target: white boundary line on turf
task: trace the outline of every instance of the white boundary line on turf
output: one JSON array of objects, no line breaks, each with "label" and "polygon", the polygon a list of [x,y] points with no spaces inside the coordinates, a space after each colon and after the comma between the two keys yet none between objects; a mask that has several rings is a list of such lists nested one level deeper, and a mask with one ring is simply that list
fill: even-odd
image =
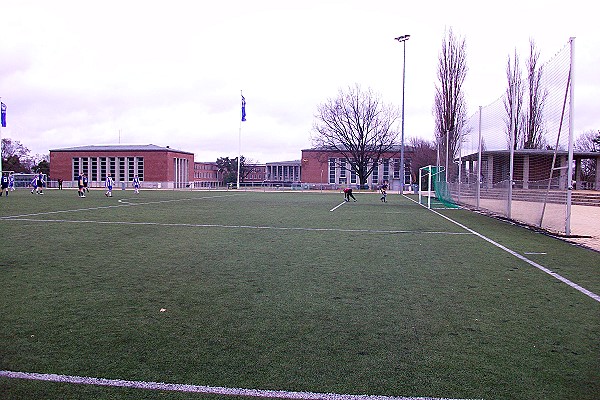
[{"label": "white boundary line on turf", "polygon": [[267,230],[301,231],[328,232],[361,233],[392,234],[428,234],[451,235],[472,235],[468,232],[425,231],[403,230],[387,230],[365,229],[318,228],[293,227],[258,226],[246,225],[201,224],[181,223],[136,222],[130,221],[110,221],[88,220],[43,219],[23,218],[12,217],[4,220],[7,221],[21,221],[47,223],[92,223],[110,225],[138,225],[172,227],[187,227],[210,228],[244,229]]},{"label": "white boundary line on turf", "polygon": [[[485,236],[450,218],[434,210],[430,210],[445,219],[451,222],[486,241],[503,250],[536,268],[562,282],[598,302],[600,302],[600,296],[560,275],[545,267],[512,250]],[[416,201],[407,197],[410,200],[418,204]]]},{"label": "white boundary line on turf", "polygon": [[345,201],[341,203],[335,207],[328,211],[332,212],[336,210],[336,209],[340,207],[346,203],[346,201]]},{"label": "white boundary line on turf", "polygon": [[217,198],[245,195],[240,193],[238,194],[220,195],[191,198],[175,199],[167,200],[149,201],[137,203],[125,202],[117,201],[121,204],[74,209],[70,210],[60,210],[43,212],[26,214],[9,216],[0,216],[0,219],[15,219],[25,217],[44,215],[76,212],[115,208],[136,206],[174,202],[198,200],[203,200]]},{"label": "white boundary line on turf", "polygon": [[420,397],[404,397],[369,395],[360,395],[290,391],[235,388],[206,386],[196,385],[153,382],[122,380],[50,374],[19,372],[0,370],[0,377],[75,384],[132,388],[139,389],[169,391],[191,393],[214,394],[230,396],[245,396],[261,398],[295,399],[306,400],[420,400],[453,400],[444,398]]}]

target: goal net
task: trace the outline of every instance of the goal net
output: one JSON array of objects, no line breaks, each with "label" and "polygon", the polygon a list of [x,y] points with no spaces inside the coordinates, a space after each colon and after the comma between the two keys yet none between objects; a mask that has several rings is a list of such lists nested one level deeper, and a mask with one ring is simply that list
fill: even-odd
[{"label": "goal net", "polygon": [[419,204],[426,206],[428,208],[455,208],[458,206],[453,202],[446,176],[446,169],[442,166],[434,166],[430,165],[419,169]]}]

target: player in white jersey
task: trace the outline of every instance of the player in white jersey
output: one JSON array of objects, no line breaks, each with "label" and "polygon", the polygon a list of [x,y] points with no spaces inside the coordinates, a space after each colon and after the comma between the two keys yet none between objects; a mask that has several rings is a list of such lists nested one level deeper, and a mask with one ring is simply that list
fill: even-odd
[{"label": "player in white jersey", "polygon": [[132,182],[133,183],[134,191],[137,194],[139,194],[139,191],[140,183],[138,175],[135,175]]},{"label": "player in white jersey", "polygon": [[108,173],[105,180],[105,186],[107,189],[106,193],[105,191],[105,196],[110,197],[112,197],[112,191],[114,182],[110,174],[111,173]]},{"label": "player in white jersey", "polygon": [[15,181],[14,180],[14,175],[12,171],[9,175],[8,180],[9,178],[9,191],[14,191],[14,185]]}]

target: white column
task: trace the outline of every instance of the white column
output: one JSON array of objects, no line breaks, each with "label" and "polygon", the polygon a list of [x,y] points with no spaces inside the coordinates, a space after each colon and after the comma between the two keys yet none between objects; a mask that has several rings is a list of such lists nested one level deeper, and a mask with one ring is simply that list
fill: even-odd
[{"label": "white column", "polygon": [[529,166],[530,162],[529,155],[524,155],[523,158],[523,189],[528,189],[529,173]]}]

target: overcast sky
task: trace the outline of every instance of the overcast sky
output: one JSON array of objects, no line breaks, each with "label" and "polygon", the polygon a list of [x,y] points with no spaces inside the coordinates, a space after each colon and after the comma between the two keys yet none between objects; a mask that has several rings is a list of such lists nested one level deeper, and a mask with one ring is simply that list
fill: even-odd
[{"label": "overcast sky", "polygon": [[50,149],[99,144],[153,144],[193,152],[197,161],[213,161],[222,156],[237,157],[240,122],[240,90],[247,100],[247,121],[242,124],[241,154],[259,163],[300,159],[302,149],[311,147],[311,131],[317,106],[349,86],[360,85],[380,94],[385,103],[402,106],[402,45],[393,38],[410,33],[406,48],[405,138],[416,136],[433,139],[432,111],[439,51],[447,28],[466,40],[468,73],[464,87],[469,114],[501,97],[506,85],[505,69],[508,55],[518,51],[523,64],[527,57],[530,38],[535,40],[543,63],[567,44],[569,37],[575,36],[575,134],[600,128],[600,38],[596,11],[590,10],[591,1],[549,1],[507,0],[499,2],[464,1],[334,0],[196,0],[51,0],[0,0],[0,96],[8,108],[6,128],[2,128],[2,136],[19,141],[35,154],[47,154]]}]

